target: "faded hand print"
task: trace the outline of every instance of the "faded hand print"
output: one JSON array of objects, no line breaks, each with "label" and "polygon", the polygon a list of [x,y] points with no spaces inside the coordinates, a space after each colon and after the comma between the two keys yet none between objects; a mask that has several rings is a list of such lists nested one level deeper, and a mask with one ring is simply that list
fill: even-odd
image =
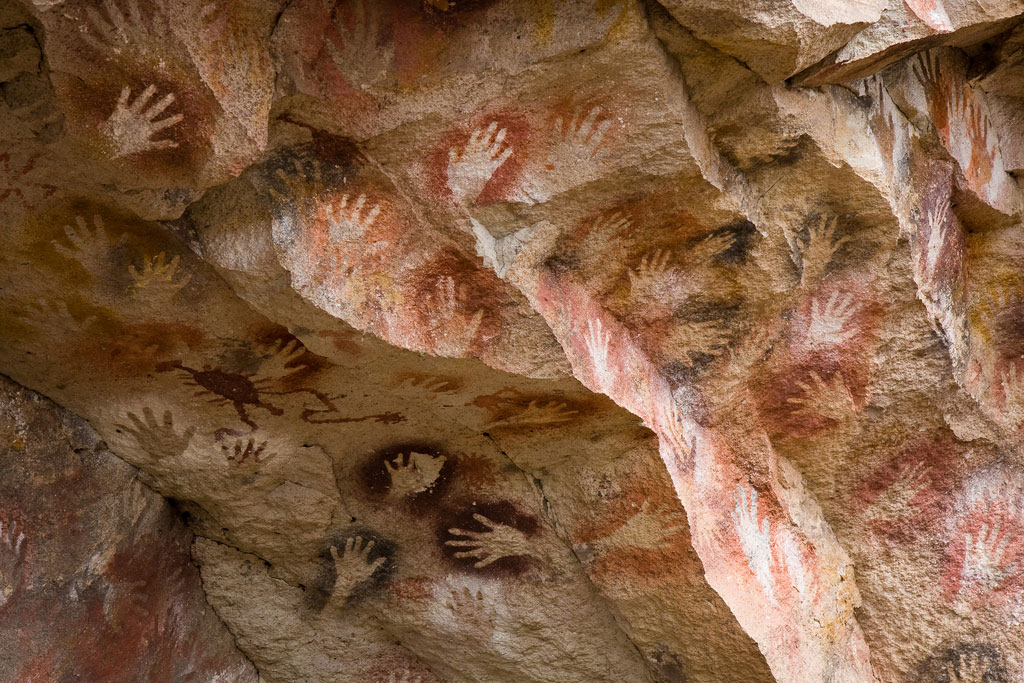
[{"label": "faded hand print", "polygon": [[809,571],[806,564],[800,542],[792,531],[787,530],[781,534],[780,548],[787,572],[794,587],[800,595],[808,594],[817,578],[814,574]]},{"label": "faded hand print", "polygon": [[603,325],[600,319],[588,320],[584,341],[590,357],[599,386],[603,389],[610,380],[610,374],[608,366],[608,354],[610,338],[610,333],[603,329]]},{"label": "faded hand print", "polygon": [[580,264],[584,264],[588,267],[598,267],[607,261],[612,254],[623,254],[627,247],[628,241],[627,236],[633,224],[631,217],[620,211],[614,210],[602,213],[594,218],[588,229],[583,232],[583,239],[578,242],[572,250],[572,255]]},{"label": "faded hand print", "polygon": [[674,461],[680,471],[684,471],[693,461],[696,453],[696,435],[688,435],[683,418],[683,414],[674,398],[667,401],[667,407],[663,408],[662,422],[663,428],[658,435],[663,439],[671,451]]},{"label": "faded hand print", "polygon": [[299,200],[317,192],[324,188],[325,184],[322,168],[319,159],[314,158],[306,165],[301,159],[292,159],[292,168],[287,170],[283,168],[275,168],[273,176],[277,186],[268,188],[269,194],[277,201],[290,206]]},{"label": "faded hand print", "polygon": [[913,502],[915,498],[931,484],[929,476],[930,469],[921,460],[910,465],[903,467],[894,481],[886,487],[866,510],[865,515],[869,520],[888,522],[896,521],[917,514],[920,510]]},{"label": "faded hand print", "polygon": [[157,459],[179,456],[185,452],[196,430],[195,427],[190,427],[180,434],[175,430],[171,410],[166,410],[163,415],[162,423],[157,421],[153,410],[146,406],[143,410],[143,418],[139,418],[135,413],[129,412],[127,416],[132,425],[131,427],[121,424],[115,425],[118,429],[134,437],[138,443],[148,454]]},{"label": "faded hand print", "polygon": [[433,351],[439,355],[451,357],[460,357],[466,354],[476,337],[484,315],[484,309],[477,309],[471,316],[467,314],[463,301],[466,297],[464,286],[457,289],[453,276],[444,276],[438,279],[435,291],[426,297],[424,307],[432,324],[431,335]]},{"label": "faded hand print", "polygon": [[969,172],[975,180],[986,181],[991,175],[994,163],[998,158],[998,140],[991,127],[989,118],[979,98],[975,96],[966,99],[962,110],[962,118],[965,122],[968,132],[968,140],[971,144],[971,153],[964,165],[965,172]]},{"label": "faded hand print", "polygon": [[357,586],[370,578],[387,560],[387,556],[379,556],[371,561],[370,554],[375,544],[374,540],[365,541],[360,535],[348,538],[340,554],[335,546],[330,546],[330,553],[334,562],[336,577],[332,596],[332,600],[339,604],[343,604],[352,594]]},{"label": "faded hand print", "polygon": [[300,361],[306,356],[306,350],[302,343],[296,339],[282,341],[275,345],[271,354],[260,363],[258,374],[259,378],[264,379],[277,380],[282,379],[301,370],[304,366]]},{"label": "faded hand print", "polygon": [[730,332],[722,320],[690,321],[675,321],[666,338],[666,348],[674,359],[679,361],[689,367],[693,367],[705,356],[713,358],[721,355],[731,336]]},{"label": "faded hand print", "polygon": [[630,284],[630,295],[635,301],[647,304],[656,302],[658,298],[665,295],[664,289],[668,281],[675,276],[677,269],[672,263],[673,254],[669,251],[659,249],[643,256],[638,266],[628,272],[628,276]]},{"label": "faded hand print", "polygon": [[952,223],[949,219],[950,209],[950,199],[948,195],[942,202],[930,208],[927,214],[926,222],[928,227],[928,238],[925,253],[925,268],[928,273],[934,272],[947,240]]},{"label": "faded hand print", "polygon": [[505,557],[534,556],[534,550],[526,534],[513,527],[489,519],[482,514],[473,514],[473,519],[485,527],[487,531],[476,531],[453,528],[448,530],[450,535],[461,538],[446,541],[445,545],[455,548],[466,548],[453,554],[457,558],[477,559],[473,566],[478,569],[484,568]]},{"label": "faded hand print", "polygon": [[611,236],[620,235],[628,231],[632,225],[632,218],[619,211],[612,211],[598,216],[593,222],[590,232],[592,234],[606,237]]},{"label": "faded hand print", "polygon": [[838,217],[823,215],[816,222],[812,222],[808,227],[806,241],[801,244],[794,238],[792,243],[795,252],[799,253],[799,264],[801,268],[801,283],[802,287],[808,287],[819,281],[823,276],[829,264],[842,245],[848,241],[849,237],[836,238],[838,223]]},{"label": "faded hand print", "polygon": [[526,408],[508,417],[488,424],[487,428],[502,427],[529,426],[540,426],[562,424],[571,421],[578,411],[568,409],[565,403],[553,400],[544,402],[537,400],[531,400]]},{"label": "faded hand print", "polygon": [[1020,298],[1020,288],[1015,284],[1000,283],[983,291],[980,300],[974,308],[976,314],[985,334],[992,336],[998,335],[999,329],[998,323],[1002,313]]},{"label": "faded hand print", "polygon": [[[149,586],[145,580],[130,581],[126,580],[116,584],[114,590],[118,595],[111,600],[117,605],[117,610],[123,614],[121,618],[135,622],[143,622],[153,614],[153,606],[147,596]],[[180,578],[180,568],[174,575],[167,577],[168,585],[175,586]]]},{"label": "faded hand print", "polygon": [[1020,428],[1024,423],[1024,373],[1018,373],[1016,362],[1010,362],[1000,375],[1000,383],[1004,396],[1004,404],[1001,418],[1004,423],[1013,429]]},{"label": "faded hand print", "polygon": [[527,181],[513,199],[529,203],[540,203],[572,187],[591,181],[599,175],[601,168],[601,144],[613,121],[609,118],[603,118],[601,107],[594,107],[584,115],[581,108],[577,108],[572,117],[567,120],[560,116],[556,119],[552,132],[549,150],[544,163]]},{"label": "faded hand print", "polygon": [[439,477],[446,460],[445,456],[437,456],[413,451],[408,454],[399,454],[391,461],[385,461],[384,465],[390,476],[389,494],[395,497],[404,497],[428,491],[433,487]]},{"label": "faded hand print", "polygon": [[458,390],[458,386],[454,380],[444,377],[438,376],[424,375],[403,378],[399,386],[399,390],[403,393],[418,394],[426,394],[434,397],[447,394],[453,394]]},{"label": "faded hand print", "polygon": [[362,89],[367,89],[381,82],[387,75],[392,63],[394,54],[394,44],[390,41],[382,41],[380,7],[376,0],[356,0],[352,3],[353,9],[352,25],[351,29],[335,6],[334,25],[342,41],[340,48],[332,41],[328,39],[325,43],[331,58],[337,68],[353,86]]},{"label": "faded hand print", "polygon": [[457,612],[472,611],[478,609],[484,602],[484,596],[481,590],[472,591],[469,587],[462,587],[461,590],[450,590],[450,597],[446,602],[446,606],[453,612]]},{"label": "faded hand print", "polygon": [[103,16],[98,10],[92,7],[87,8],[88,26],[82,35],[84,41],[101,52],[121,55],[131,52],[151,60],[161,59],[160,48],[168,38],[167,23],[158,12],[154,12],[147,25],[139,6],[138,0],[124,0],[128,11],[123,11],[115,0],[104,0],[107,17]]},{"label": "faded hand print", "polygon": [[690,252],[688,260],[697,266],[709,266],[715,258],[720,256],[734,245],[736,238],[735,232],[730,231],[710,234],[695,245]]},{"label": "faded hand print", "polygon": [[852,395],[841,372],[837,371],[827,381],[822,379],[817,372],[811,371],[808,382],[798,381],[797,386],[803,391],[803,396],[787,398],[787,403],[797,406],[793,411],[793,415],[810,417],[821,416],[842,423],[856,414],[856,406]]},{"label": "faded hand print", "polygon": [[958,664],[955,670],[952,662],[947,663],[946,667],[949,678],[949,683],[984,683],[984,678],[989,669],[989,661],[978,652],[974,652],[968,655],[959,654]]},{"label": "faded hand print", "polygon": [[215,37],[219,37],[220,33],[218,27],[222,28],[227,19],[228,11],[228,4],[223,0],[214,0],[213,2],[209,2],[202,7],[199,12],[199,18],[205,30]]},{"label": "faded hand print", "polygon": [[738,376],[744,376],[749,370],[769,356],[775,343],[775,334],[769,326],[759,326],[754,329],[730,350],[729,356],[730,366],[736,369]]},{"label": "faded hand print", "polygon": [[498,168],[512,156],[513,149],[503,143],[507,132],[505,128],[497,129],[497,122],[492,122],[485,131],[475,129],[463,148],[452,147],[449,151],[447,174],[448,185],[457,203],[462,204],[475,201]]},{"label": "faded hand print", "polygon": [[0,607],[6,605],[11,599],[20,582],[26,548],[25,537],[14,522],[6,522],[0,518]]},{"label": "faded hand print", "polygon": [[346,194],[328,208],[327,218],[330,240],[336,242],[359,241],[370,230],[381,211],[380,205],[375,205],[370,208],[366,206],[367,198],[365,194],[360,194],[355,201],[350,203],[350,195]]},{"label": "faded hand print", "polygon": [[178,143],[170,139],[152,140],[155,135],[180,123],[185,117],[180,113],[157,119],[175,100],[174,93],[169,93],[155,103],[149,104],[156,91],[156,87],[150,84],[133,102],[129,103],[130,91],[128,86],[124,87],[114,110],[108,119],[100,126],[100,130],[112,144],[114,149],[113,158],[119,158],[135,154],[178,147]]},{"label": "faded hand print", "polygon": [[248,463],[259,464],[275,457],[275,453],[266,453],[267,441],[257,443],[251,438],[244,442],[239,439],[234,442],[233,448],[229,448],[227,444],[222,445],[221,449],[225,456],[228,462],[239,465]]},{"label": "faded hand print", "polygon": [[495,599],[479,589],[475,591],[468,587],[464,586],[450,591],[450,597],[444,602],[448,613],[442,613],[445,620],[453,620],[462,631],[476,635],[482,633],[489,636],[503,616],[495,605]]},{"label": "faded hand print", "polygon": [[917,55],[916,62],[912,68],[914,74],[920,85],[926,89],[935,89],[942,88],[944,82],[943,75],[937,54],[932,51],[923,51]]},{"label": "faded hand print", "polygon": [[854,316],[858,309],[850,294],[834,291],[824,300],[820,297],[812,299],[807,334],[807,345],[813,348],[826,348],[838,346],[855,337],[859,331],[855,326],[851,325]]},{"label": "faded hand print", "polygon": [[90,227],[84,217],[76,216],[76,226],[66,225],[64,229],[70,247],[57,240],[53,241],[54,248],[63,256],[77,262],[91,274],[98,277],[105,270],[108,260],[108,253],[110,246],[101,216],[95,215],[93,219],[93,227]]},{"label": "faded hand print", "polygon": [[[877,73],[862,81],[861,95],[870,97],[876,108],[878,114],[891,132],[897,131],[902,115],[893,102],[886,87],[884,79]],[[889,158],[894,167],[901,157],[898,155],[899,145],[894,142],[892,151]]]},{"label": "faded hand print", "polygon": [[769,601],[775,602],[774,587],[774,579],[772,575],[772,555],[770,525],[770,520],[766,517],[760,521],[758,515],[758,495],[756,489],[751,489],[749,495],[745,486],[740,483],[737,487],[736,504],[733,514],[734,526],[741,543],[741,547],[751,570],[762,587]]},{"label": "faded hand print", "polygon": [[161,252],[155,256],[144,260],[141,272],[133,265],[127,266],[133,282],[132,289],[132,296],[150,306],[159,307],[167,306],[173,298],[189,281],[190,276],[178,277],[178,269],[180,261],[180,256],[174,256],[168,264],[165,252]]},{"label": "faded hand print", "polygon": [[95,315],[79,318],[72,314],[64,300],[57,300],[44,303],[31,303],[21,312],[16,315],[40,331],[53,332],[66,335],[73,334],[80,334],[89,328],[96,319]]},{"label": "faded hand print", "polygon": [[979,593],[984,593],[995,589],[1007,579],[1019,573],[1022,568],[1020,561],[1012,561],[1008,553],[1011,542],[1018,540],[1008,532],[1003,532],[1000,524],[991,525],[983,522],[976,533],[964,533],[965,551],[961,575],[961,591],[968,590]]},{"label": "faded hand print", "polygon": [[610,534],[591,544],[596,551],[603,552],[613,549],[626,547],[653,550],[658,550],[664,547],[672,537],[684,531],[685,527],[680,518],[663,508],[652,510],[649,500],[644,500],[639,509],[623,524]]}]

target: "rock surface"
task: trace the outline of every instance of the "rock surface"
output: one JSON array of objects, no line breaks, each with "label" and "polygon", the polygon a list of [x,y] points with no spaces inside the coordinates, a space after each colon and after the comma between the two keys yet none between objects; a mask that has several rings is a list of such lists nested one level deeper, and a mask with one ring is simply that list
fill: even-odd
[{"label": "rock surface", "polygon": [[257,671],[236,648],[233,639],[207,603],[197,569],[189,560],[192,537],[171,505],[139,481],[137,470],[113,455],[85,422],[38,395],[0,376],[0,641],[0,678],[7,681],[176,681],[257,683]]},{"label": "rock surface", "polygon": [[[0,371],[86,419],[106,445],[177,509],[189,528],[206,598],[263,681],[868,682],[1006,683],[1024,679],[1024,301],[1023,297],[1024,6],[1014,1],[873,0],[841,1],[271,0],[23,0],[0,10]],[[162,574],[147,580],[213,632],[189,590]],[[234,681],[253,676],[230,648],[198,666]],[[18,478],[0,503],[8,513],[45,504]],[[144,520],[132,530],[105,549],[145,549]],[[171,633],[149,646],[202,657]],[[13,624],[26,631],[40,627],[30,608]],[[65,560],[51,558],[37,570],[61,577]],[[82,505],[103,495],[72,491]]]}]

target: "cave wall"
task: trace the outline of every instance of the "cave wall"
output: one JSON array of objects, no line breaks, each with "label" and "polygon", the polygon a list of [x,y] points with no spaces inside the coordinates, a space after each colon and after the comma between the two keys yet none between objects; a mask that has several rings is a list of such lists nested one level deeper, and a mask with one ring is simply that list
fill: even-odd
[{"label": "cave wall", "polygon": [[139,481],[138,471],[113,454],[87,423],[39,395],[0,376],[0,616],[0,677],[9,681],[230,681],[257,683],[257,671],[236,647],[233,638],[208,604],[198,570],[190,558],[193,537],[172,505]]},{"label": "cave wall", "polygon": [[[717,681],[994,683],[1024,678],[1024,485],[1019,436],[1024,427],[1022,169],[1024,3],[1004,1],[434,0],[246,0],[25,0],[0,9],[0,371],[79,416],[148,487],[170,500],[189,533],[207,601],[262,681]],[[136,646],[145,662],[176,646],[173,638]],[[20,473],[10,486],[22,496],[35,484]],[[153,577],[167,596],[179,589]]]}]

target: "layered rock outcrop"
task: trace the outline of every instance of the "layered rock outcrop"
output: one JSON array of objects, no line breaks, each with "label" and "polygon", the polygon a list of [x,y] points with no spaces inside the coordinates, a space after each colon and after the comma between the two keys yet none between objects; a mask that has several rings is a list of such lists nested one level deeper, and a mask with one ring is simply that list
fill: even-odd
[{"label": "layered rock outcrop", "polygon": [[[8,621],[32,647],[0,661],[21,676],[140,680],[387,681],[719,681],[991,683],[1024,679],[1024,364],[1022,187],[1024,92],[1024,4],[924,0],[778,1],[246,0],[26,0],[0,8],[0,373],[62,405],[47,420],[88,420],[90,458],[70,458],[48,424],[11,427],[0,510],[27,540],[0,532],[4,563],[69,531],[45,527],[57,502],[79,510],[89,538],[33,557],[35,592],[8,580]],[[38,632],[42,595],[85,631]],[[139,654],[125,670],[89,669],[92,651],[122,647]],[[169,501],[168,505],[117,502],[132,473]],[[143,595],[157,596],[143,615],[128,608]],[[143,577],[118,588],[116,570]],[[28,468],[15,441],[33,444]],[[72,656],[47,656],[61,642]]]}]

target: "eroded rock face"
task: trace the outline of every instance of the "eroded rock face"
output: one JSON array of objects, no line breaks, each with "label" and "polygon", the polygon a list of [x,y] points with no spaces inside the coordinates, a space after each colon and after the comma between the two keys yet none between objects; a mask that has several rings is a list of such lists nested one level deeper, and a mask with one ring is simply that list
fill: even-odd
[{"label": "eroded rock face", "polygon": [[231,681],[256,683],[257,671],[236,648],[233,639],[207,603],[196,567],[190,561],[191,536],[169,503],[140,482],[137,470],[113,455],[85,422],[44,398],[0,376],[0,501],[0,637],[5,645],[0,653],[0,676],[9,681]]},{"label": "eroded rock face", "polygon": [[158,492],[175,501],[190,529],[207,599],[264,681],[724,681],[989,683],[1024,679],[1024,475],[1019,446],[1024,413],[1021,229],[1022,8],[1013,2],[769,2],[257,1],[241,3],[38,0],[0,9],[0,121],[4,125],[0,186],[0,370],[79,415]]}]

